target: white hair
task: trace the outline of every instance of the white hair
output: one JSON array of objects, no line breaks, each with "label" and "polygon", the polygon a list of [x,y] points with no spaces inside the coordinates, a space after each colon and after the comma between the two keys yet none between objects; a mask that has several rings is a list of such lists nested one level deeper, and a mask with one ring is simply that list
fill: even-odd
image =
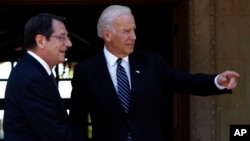
[{"label": "white hair", "polygon": [[131,9],[129,7],[120,5],[112,5],[104,9],[100,17],[99,18],[97,25],[97,33],[100,38],[103,38],[102,31],[105,27],[106,28],[112,31],[114,30],[113,23],[114,21],[119,15],[124,14],[132,14],[131,11]]}]

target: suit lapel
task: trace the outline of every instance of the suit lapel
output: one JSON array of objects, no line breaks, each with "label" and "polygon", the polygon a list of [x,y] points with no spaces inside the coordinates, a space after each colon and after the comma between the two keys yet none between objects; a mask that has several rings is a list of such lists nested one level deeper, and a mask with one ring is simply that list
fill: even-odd
[{"label": "suit lapel", "polygon": [[[104,55],[102,52],[97,58],[96,69],[93,70],[96,70],[96,78],[100,83],[101,87],[105,90],[103,93],[110,97],[111,100],[119,107],[121,111],[124,111],[122,106],[118,97],[114,86],[108,70]],[[133,52],[129,57],[130,70],[131,84],[131,93],[130,110],[135,105],[137,96],[138,96],[138,92],[141,88],[142,90],[142,84],[143,80],[142,77],[144,72],[143,71],[143,64],[141,60],[140,62],[140,58],[136,57]],[[104,69],[99,69],[101,68],[106,68]]]},{"label": "suit lapel", "polygon": [[51,85],[55,86],[55,93],[52,93],[57,97],[58,101],[61,105],[63,105],[61,101],[61,97],[57,86],[55,85],[54,84],[50,77],[44,68],[37,60],[27,53],[26,53],[23,58],[24,61],[27,61],[31,63],[37,67],[39,71],[43,76],[48,78],[49,82],[51,82]]},{"label": "suit lapel", "polygon": [[143,64],[140,60],[140,58],[136,57],[133,52],[129,57],[130,70],[131,84],[132,92],[131,90],[131,95],[130,110],[135,105],[137,96],[138,96],[138,91],[142,88],[143,76],[144,73],[143,68]]},{"label": "suit lapel", "polygon": [[[99,89],[104,89],[103,93],[110,97],[111,101],[113,101],[117,107],[119,107],[123,112],[123,107],[121,105],[120,101],[118,97],[114,86],[108,70],[104,55],[105,54],[101,53],[102,54],[97,57],[96,66],[96,71],[95,76],[96,74],[96,78],[100,83],[101,88]],[[105,69],[100,69],[100,68],[104,68]]]}]

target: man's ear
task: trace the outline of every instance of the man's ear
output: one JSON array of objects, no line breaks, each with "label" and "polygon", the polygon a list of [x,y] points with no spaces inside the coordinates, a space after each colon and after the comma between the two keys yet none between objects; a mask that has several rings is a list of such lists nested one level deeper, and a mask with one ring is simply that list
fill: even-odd
[{"label": "man's ear", "polygon": [[46,39],[46,37],[40,34],[38,34],[38,36],[37,34],[35,38],[37,46],[40,48],[44,48],[44,44]]},{"label": "man's ear", "polygon": [[105,29],[103,31],[103,37],[106,41],[110,41],[111,39],[111,34],[109,30]]}]

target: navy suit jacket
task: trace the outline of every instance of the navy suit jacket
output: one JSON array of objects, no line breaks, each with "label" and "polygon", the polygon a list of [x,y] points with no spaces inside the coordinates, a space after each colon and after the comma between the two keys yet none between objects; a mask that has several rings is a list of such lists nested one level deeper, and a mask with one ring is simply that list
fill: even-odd
[{"label": "navy suit jacket", "polygon": [[57,86],[53,82],[46,71],[38,61],[33,58],[33,57],[26,53],[23,58],[23,59],[19,61],[11,73],[7,84],[4,102],[4,111],[5,109],[3,125],[4,131],[4,140],[9,141],[68,141],[71,139],[72,135],[69,122],[67,113],[62,102]]},{"label": "navy suit jacket", "polygon": [[84,140],[87,136],[87,122],[88,113],[90,113],[92,125],[92,136],[94,141],[122,141],[126,140],[129,131],[135,141],[160,141],[164,140],[164,133],[162,132],[161,117],[161,108],[163,95],[167,95],[171,93],[164,93],[167,91],[171,91],[203,96],[224,93],[231,93],[231,90],[219,90],[214,83],[214,79],[216,75],[201,74],[188,74],[175,69],[167,65],[157,53],[141,52],[135,52],[129,56],[130,70],[132,89],[130,107],[129,112],[126,114],[123,109],[117,96],[117,94],[108,70],[103,52],[97,55],[77,64],[75,67],[72,83],[73,88],[71,98],[72,105],[70,111],[70,118],[72,122],[73,132],[74,137],[79,140]]}]

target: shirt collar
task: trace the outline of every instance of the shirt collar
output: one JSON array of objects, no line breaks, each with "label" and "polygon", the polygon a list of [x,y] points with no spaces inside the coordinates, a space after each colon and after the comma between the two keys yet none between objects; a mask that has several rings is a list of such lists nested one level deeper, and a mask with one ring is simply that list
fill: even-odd
[{"label": "shirt collar", "polygon": [[51,75],[52,71],[51,71],[49,66],[48,65],[43,59],[33,52],[29,50],[26,52],[31,55],[33,57],[43,66],[46,71],[47,71],[48,75]]},{"label": "shirt collar", "polygon": [[[111,52],[107,50],[106,46],[105,45],[103,51],[104,49],[104,53],[107,63],[107,64],[109,67],[113,67],[115,65],[118,58],[119,57],[117,57],[111,53]],[[121,59],[124,59],[122,60],[128,63],[128,56],[125,57]]]}]

